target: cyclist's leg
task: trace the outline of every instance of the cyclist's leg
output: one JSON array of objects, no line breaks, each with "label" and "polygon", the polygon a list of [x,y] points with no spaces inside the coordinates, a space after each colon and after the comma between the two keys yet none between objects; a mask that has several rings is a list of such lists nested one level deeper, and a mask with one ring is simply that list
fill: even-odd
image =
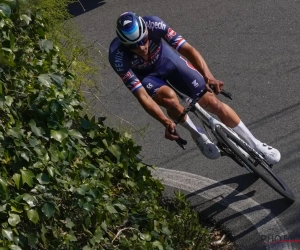
[{"label": "cyclist's leg", "polygon": [[141,79],[141,82],[147,92],[159,106],[166,108],[168,115],[174,120],[182,113],[184,109],[182,105],[180,104],[175,92],[169,87],[165,81],[155,76],[149,75]]},{"label": "cyclist's leg", "polygon": [[[213,93],[208,92],[203,95],[203,97],[199,100],[199,104],[208,111],[218,116],[221,121],[226,125],[231,128],[245,140],[249,144],[257,150],[263,153],[267,161],[273,164],[277,163],[281,159],[280,153],[278,150],[271,147],[255,138],[249,130],[244,124],[234,110],[226,104],[220,101]],[[205,86],[205,82],[203,76],[188,62],[180,56],[177,60],[165,58],[165,59],[169,64],[173,65],[173,69],[171,73],[169,71],[167,78],[173,86],[179,90],[192,98],[196,98],[200,90]]]},{"label": "cyclist's leg", "polygon": [[[159,106],[166,108],[168,115],[174,120],[176,120],[184,110],[183,106],[180,104],[176,94],[173,89],[169,87],[165,81],[156,77],[151,76],[147,76],[141,80],[142,83],[148,93],[154,100]],[[210,141],[201,129],[196,127],[194,123],[191,120],[187,114],[179,123],[179,124],[188,130],[191,134],[193,138],[197,138],[201,137],[201,141],[195,141],[203,154],[207,157],[211,159],[217,159],[220,155],[219,149],[212,143]]]},{"label": "cyclist's leg", "polygon": [[[176,94],[174,90],[168,86],[168,84],[163,80],[152,76],[148,76],[142,80],[142,84],[147,87],[146,88],[148,92],[149,90],[149,94],[158,105],[165,108],[170,118],[176,120],[184,110],[184,107],[180,103]],[[178,124],[185,126],[184,127],[189,130],[191,134],[198,135],[198,132],[196,127],[187,114]]]},{"label": "cyclist's leg", "polygon": [[[180,103],[176,94],[173,89],[169,87],[167,83],[163,80],[155,76],[149,75],[141,79],[142,84],[145,88],[147,92],[159,106],[161,106],[165,108],[169,117],[175,120],[179,117],[182,112],[183,112],[184,108]],[[180,122],[184,123],[186,121],[187,117],[186,115]]]},{"label": "cyclist's leg", "polygon": [[[176,88],[182,88],[182,92],[186,94],[192,98],[196,98],[198,93],[205,87],[205,81],[202,75],[188,62],[184,58],[180,56],[174,63],[178,73],[174,73],[170,75],[169,80]],[[239,117],[234,110],[224,103],[218,99],[214,93],[206,92],[199,101],[199,105],[208,111],[218,116],[221,121],[227,126],[232,128],[238,125],[240,121]]]}]

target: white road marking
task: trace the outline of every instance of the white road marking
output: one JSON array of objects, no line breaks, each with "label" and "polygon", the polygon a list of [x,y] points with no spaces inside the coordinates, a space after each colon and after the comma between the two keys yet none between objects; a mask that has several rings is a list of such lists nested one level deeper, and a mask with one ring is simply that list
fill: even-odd
[{"label": "white road marking", "polygon": [[[163,184],[190,192],[195,192],[200,190],[204,190],[197,194],[209,200],[214,199],[215,202],[219,202],[239,213],[243,214],[256,228],[258,233],[262,236],[265,235],[270,235],[286,237],[288,234],[285,228],[278,219],[271,214],[269,210],[265,208],[252,199],[228,186],[214,180],[204,177],[186,172],[161,168],[157,168],[152,173],[152,175],[160,180]],[[291,250],[292,248],[291,243],[287,242],[286,243],[274,244],[266,244],[266,249],[279,250]],[[242,196],[240,200],[234,201],[226,199],[230,194],[231,198],[233,195],[238,196]],[[250,207],[256,207],[252,211]]]}]

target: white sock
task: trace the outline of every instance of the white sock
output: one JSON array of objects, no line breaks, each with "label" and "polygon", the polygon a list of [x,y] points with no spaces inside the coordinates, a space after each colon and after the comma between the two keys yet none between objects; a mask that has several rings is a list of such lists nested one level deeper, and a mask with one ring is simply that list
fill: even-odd
[{"label": "white sock", "polygon": [[244,124],[241,120],[240,122],[236,127],[232,128],[236,133],[240,136],[252,147],[256,147],[257,144],[261,142],[260,141],[254,137],[252,133],[249,130]]},{"label": "white sock", "polygon": [[195,125],[192,121],[188,115],[186,115],[186,119],[185,122],[181,123],[178,123],[185,128],[190,132],[192,136],[197,137],[199,137],[199,135],[204,135],[204,131],[203,130],[199,128],[200,130],[201,131],[197,130],[197,129]]}]

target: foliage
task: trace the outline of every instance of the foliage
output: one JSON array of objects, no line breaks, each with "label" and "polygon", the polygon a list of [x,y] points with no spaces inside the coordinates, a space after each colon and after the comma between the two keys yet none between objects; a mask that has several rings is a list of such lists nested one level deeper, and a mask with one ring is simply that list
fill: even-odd
[{"label": "foliage", "polygon": [[[83,99],[74,83],[76,77],[71,71],[65,57],[61,56],[59,47],[47,37],[49,27],[40,11],[2,11],[0,6],[0,143],[0,218],[1,224],[0,249],[84,249],[177,249],[182,239],[178,233],[182,216],[177,213],[172,213],[159,204],[163,187],[160,182],[151,177],[150,167],[138,161],[136,156],[141,150],[127,134],[122,135],[113,129],[104,125],[105,118],[90,118],[81,114]],[[194,243],[187,234],[183,249],[191,249]],[[2,4],[3,9],[9,7]]]},{"label": "foliage", "polygon": [[100,92],[99,88],[94,83],[92,79],[97,77],[99,79],[100,77],[98,73],[100,65],[95,63],[94,57],[101,58],[103,57],[100,51],[92,44],[86,41],[79,31],[78,28],[72,20],[67,8],[67,6],[76,0],[26,0],[26,5],[24,2],[22,8],[25,12],[29,7],[34,10],[39,10],[44,18],[47,22],[47,26],[51,28],[47,31],[47,37],[53,41],[57,45],[60,50],[60,56],[69,62],[66,67],[76,73],[76,77],[73,81],[73,84],[76,84],[78,88],[87,87],[87,86],[92,87],[96,93]]}]

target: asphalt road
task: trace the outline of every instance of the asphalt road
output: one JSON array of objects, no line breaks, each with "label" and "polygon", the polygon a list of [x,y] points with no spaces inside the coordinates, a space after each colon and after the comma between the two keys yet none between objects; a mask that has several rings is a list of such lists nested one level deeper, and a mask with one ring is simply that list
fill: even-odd
[{"label": "asphalt road", "polygon": [[[95,78],[102,93],[96,98],[87,91],[86,96],[94,102],[92,111],[95,115],[112,114],[108,122],[117,127],[127,125],[137,143],[142,146],[141,156],[145,162],[159,167],[156,174],[166,184],[166,193],[170,194],[179,189],[185,192],[195,209],[202,213],[203,218],[213,218],[231,231],[239,249],[300,249],[300,202],[299,186],[300,132],[299,128],[300,118],[299,82],[300,70],[300,0],[286,0],[244,1],[240,0],[222,1],[218,0],[204,1],[191,0],[187,1],[169,0],[162,1],[112,0],[107,1],[81,0],[71,6],[71,12],[77,16],[73,19],[79,26],[85,38],[96,47],[94,55],[96,61],[101,67],[101,78]],[[244,169],[238,167],[232,160],[224,158],[213,161],[203,158],[191,140],[185,152],[173,142],[164,140],[164,130],[161,125],[146,114],[133,96],[114,73],[108,64],[107,53],[110,42],[115,35],[115,22],[118,15],[127,10],[134,11],[141,15],[157,15],[166,21],[169,25],[202,53],[215,77],[225,82],[227,90],[233,94],[233,101],[221,99],[235,109],[245,123],[257,138],[279,149],[283,158],[275,168],[275,172],[286,181],[298,200],[291,206],[280,196],[260,180],[253,179]],[[179,128],[181,135],[190,140],[187,132]]]}]

